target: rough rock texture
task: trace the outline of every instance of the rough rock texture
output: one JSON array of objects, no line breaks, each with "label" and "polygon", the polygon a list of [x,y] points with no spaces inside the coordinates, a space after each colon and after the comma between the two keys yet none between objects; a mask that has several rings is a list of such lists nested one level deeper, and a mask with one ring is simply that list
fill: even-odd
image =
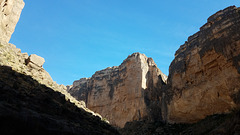
[{"label": "rough rock texture", "polygon": [[240,37],[240,8],[236,8],[235,6],[232,6],[220,11],[208,18],[207,23],[201,27],[199,32],[189,37],[187,42],[176,51],[175,58],[170,65],[168,81],[167,87],[165,88],[166,92],[164,98],[166,99],[167,107],[165,114],[168,115],[164,118],[169,122],[175,122],[192,123],[204,118],[209,115],[220,113],[225,113],[229,112],[234,108],[238,108],[240,104]]},{"label": "rough rock texture", "polygon": [[[93,112],[87,108],[86,109],[85,103],[77,100],[70,95],[66,90],[67,88],[63,85],[59,85],[55,82],[52,79],[48,72],[42,67],[45,61],[44,58],[40,57],[35,54],[30,55],[29,57],[27,53],[21,53],[21,50],[14,45],[6,42],[8,37],[2,37],[2,39],[0,39],[0,66],[8,66],[12,68],[15,71],[22,74],[31,76],[32,78],[36,80],[40,83],[45,85],[50,88],[65,95],[66,100],[68,100],[76,105],[77,107],[82,108],[86,111],[98,116],[102,118],[100,115]],[[18,19],[20,15],[20,13],[20,6],[22,10],[24,4],[23,1],[19,0],[6,0],[1,2],[5,2],[5,6],[3,7],[8,7],[2,11],[7,13],[6,14],[12,15],[14,17],[14,15],[19,15],[17,19],[17,20],[12,20],[13,22],[16,21],[17,24]],[[11,28],[6,28],[6,31],[11,31]],[[15,27],[15,25],[11,25],[11,27]],[[4,25],[0,24],[0,27]],[[9,18],[11,19],[9,20],[14,19],[14,18]],[[11,36],[12,32],[10,35]]]},{"label": "rough rock texture", "polygon": [[160,121],[156,122],[140,121],[135,121],[126,123],[126,125],[121,129],[120,130],[121,135],[173,135],[239,135],[240,133],[240,112],[239,110],[235,112],[235,111],[229,114],[217,114],[210,116],[209,116],[204,119],[199,121],[199,122],[192,124],[174,124],[164,123]]},{"label": "rough rock texture", "polygon": [[21,53],[21,50],[17,48],[16,47],[15,45],[1,41],[0,42],[0,66],[7,66],[11,67],[14,70],[25,75],[28,75],[39,82],[39,83],[43,84],[52,89],[65,95],[66,100],[68,100],[73,103],[80,108],[82,108],[86,110],[84,111],[90,112],[94,115],[96,115],[102,118],[99,114],[93,112],[87,108],[86,107],[84,102],[76,100],[76,99],[69,94],[66,90],[66,86],[57,84],[51,77],[49,73],[41,66],[44,62],[44,58],[41,57],[34,54],[34,55],[27,56],[29,55],[26,53]]},{"label": "rough rock texture", "polygon": [[45,71],[42,66],[43,62],[44,59],[39,56],[35,55],[30,55],[30,58],[27,53],[21,53],[21,50],[17,48],[16,47],[15,45],[8,43],[0,41],[0,65],[4,65],[13,67],[14,70],[21,73],[32,76],[32,77],[40,82],[40,83],[45,84],[45,85],[54,89],[64,91],[62,90],[67,89],[61,86],[60,86],[55,82],[52,79],[48,72]]},{"label": "rough rock texture", "polygon": [[[152,60],[141,54],[137,53],[130,56],[118,67],[108,68],[97,72],[90,78],[85,78],[75,81],[73,85],[68,87],[68,91],[75,97],[86,102],[86,106],[94,111],[99,113],[108,119],[110,123],[116,126],[122,127],[126,122],[130,122],[136,120],[145,121],[147,118],[147,123],[159,120],[170,123],[194,123],[210,115],[217,114],[228,113],[236,108],[240,108],[240,30],[240,8],[232,6],[220,11],[208,18],[207,23],[201,27],[199,32],[189,37],[187,42],[176,51],[175,58],[172,62],[169,69],[169,76],[165,85],[165,77],[156,66]],[[144,125],[149,129],[151,127]]]},{"label": "rough rock texture", "polygon": [[20,17],[21,12],[24,6],[24,4],[23,0],[0,0],[0,40],[2,41],[9,42],[11,36],[15,29],[15,27]]},{"label": "rough rock texture", "polygon": [[20,12],[24,5],[23,1],[17,0],[6,0],[2,1],[0,0],[2,6],[0,15],[3,19],[1,18],[0,30],[1,34],[0,43],[0,107],[0,128],[1,134],[7,135],[8,134],[62,134],[66,135],[73,134],[119,134],[116,130],[106,123],[99,114],[94,113],[86,107],[84,102],[79,102],[68,93],[66,91],[66,87],[63,85],[59,85],[53,81],[50,75],[42,67],[45,61],[43,58],[34,54],[29,56],[27,53],[21,53],[21,50],[17,48],[13,45],[8,43],[15,26],[19,18]]},{"label": "rough rock texture", "polygon": [[41,57],[35,54],[31,54],[33,55],[30,55],[26,61],[26,65],[31,65],[32,64],[39,67],[42,67],[45,61],[44,58]]},{"label": "rough rock texture", "polygon": [[145,119],[152,120],[161,119],[161,109],[157,106],[161,106],[161,100],[158,92],[163,85],[164,85],[167,78],[157,67],[152,58],[148,58],[143,54],[138,53],[134,53],[125,60],[123,62],[120,66],[114,67],[110,67],[100,71],[98,71],[90,78],[83,78],[77,81],[76,80],[70,88],[69,86],[68,92],[73,96],[79,100],[85,101],[87,107],[93,111],[98,113],[108,120],[113,126],[123,127],[126,122],[136,120]]},{"label": "rough rock texture", "polygon": [[40,84],[30,76],[24,75],[12,70],[12,68],[7,66],[0,66],[0,127],[1,135],[13,135],[17,134],[38,135],[80,135],[89,135],[96,134],[100,135],[105,134],[113,135],[115,134],[119,134],[115,129],[100,119],[100,117],[94,116],[83,109],[79,108],[69,101],[65,101],[65,95],[55,91],[44,85]]}]

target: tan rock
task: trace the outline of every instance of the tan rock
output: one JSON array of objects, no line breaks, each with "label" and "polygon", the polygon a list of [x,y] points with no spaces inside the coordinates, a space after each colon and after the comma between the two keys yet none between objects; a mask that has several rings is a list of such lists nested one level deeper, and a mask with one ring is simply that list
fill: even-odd
[{"label": "tan rock", "polygon": [[90,78],[84,78],[74,82],[73,87],[68,90],[73,96],[79,100],[84,100],[88,108],[98,113],[108,120],[109,120],[110,124],[120,127],[124,126],[126,122],[135,120],[139,120],[145,118],[151,119],[151,116],[155,113],[151,109],[153,104],[148,101],[153,101],[160,102],[157,93],[155,96],[153,93],[154,90],[163,85],[167,77],[159,70],[154,62],[151,58],[147,58],[144,54],[134,53],[125,60],[123,62],[120,66],[110,67],[100,71],[98,71]]},{"label": "tan rock", "polygon": [[0,0],[0,40],[7,42],[10,40],[11,36],[15,29],[15,27],[20,17],[21,12],[25,4],[24,4],[23,0]]},{"label": "tan rock", "polygon": [[240,9],[233,6],[220,11],[210,17],[209,18],[207,23],[195,34],[189,37],[187,42],[178,49],[175,55],[175,58],[171,64],[169,72],[168,83],[168,87],[165,98],[167,103],[167,108],[165,114],[167,113],[166,120],[170,122],[177,122],[192,123],[204,118],[209,115],[220,113],[226,113],[231,111],[232,109],[240,107],[240,68],[239,63],[240,57]]},{"label": "tan rock", "polygon": [[27,61],[26,63],[27,65],[31,64],[29,65],[34,65],[40,67],[42,67],[45,61],[44,58],[41,57],[35,54],[31,54],[26,61]]}]

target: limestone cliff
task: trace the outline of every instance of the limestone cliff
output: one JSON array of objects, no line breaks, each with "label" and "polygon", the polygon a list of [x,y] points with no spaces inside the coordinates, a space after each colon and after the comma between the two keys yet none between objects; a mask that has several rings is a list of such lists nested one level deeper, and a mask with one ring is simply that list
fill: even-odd
[{"label": "limestone cliff", "polygon": [[0,40],[2,41],[9,42],[11,36],[15,29],[15,27],[20,17],[21,12],[24,6],[24,4],[23,0],[0,0]]},{"label": "limestone cliff", "polygon": [[98,113],[109,120],[111,124],[116,126],[123,127],[126,122],[135,120],[146,119],[152,120],[156,118],[159,119],[161,118],[161,110],[153,109],[157,106],[161,106],[161,101],[160,96],[157,91],[164,85],[167,78],[157,67],[152,58],[148,58],[143,54],[138,53],[134,53],[125,60],[123,62],[120,66],[110,67],[100,71],[98,71],[90,78],[83,78],[79,80],[74,82],[72,87],[69,87],[68,92],[73,96],[79,100],[85,101],[88,108]]},{"label": "limestone cliff", "polygon": [[240,36],[240,8],[233,6],[220,11],[208,18],[207,23],[201,27],[199,32],[189,37],[187,42],[176,51],[175,58],[172,62],[169,69],[168,85],[166,89],[165,97],[168,109],[166,119],[169,122],[177,122],[190,123],[195,122],[206,117],[206,116],[218,113],[225,113],[229,112],[233,109],[239,107],[240,103]]},{"label": "limestone cliff", "polygon": [[199,32],[189,37],[187,41],[176,51],[175,58],[172,62],[169,68],[169,76],[165,84],[166,76],[161,73],[152,59],[148,58],[144,55],[137,53],[131,55],[118,67],[108,68],[97,72],[90,78],[83,78],[73,83],[73,86],[68,88],[68,91],[79,100],[85,101],[87,106],[94,111],[99,113],[108,119],[111,124],[121,127],[127,122],[135,120],[162,120],[171,123],[193,123],[205,118],[206,116],[221,113],[226,113],[230,112],[234,109],[240,107],[240,61],[240,8],[232,6],[220,11],[208,18],[207,23],[201,27]]}]

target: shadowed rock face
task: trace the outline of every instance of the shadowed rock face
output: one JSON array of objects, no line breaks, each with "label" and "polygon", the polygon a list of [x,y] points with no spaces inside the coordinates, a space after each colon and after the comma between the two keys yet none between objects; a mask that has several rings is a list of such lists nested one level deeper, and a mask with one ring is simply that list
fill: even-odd
[{"label": "shadowed rock face", "polygon": [[101,120],[101,116],[92,112],[92,111],[85,107],[85,103],[78,101],[66,92],[66,87],[58,84],[54,82],[48,72],[42,67],[45,61],[43,58],[34,54],[29,56],[27,53],[21,53],[21,50],[14,45],[8,43],[9,40],[17,22],[24,4],[22,0],[0,0],[0,35],[0,94],[0,133],[5,135],[10,134],[67,134],[65,135],[74,134],[119,134],[116,130],[106,123]]},{"label": "shadowed rock face", "polygon": [[161,105],[160,88],[165,84],[166,76],[159,70],[154,62],[151,58],[147,58],[144,54],[134,53],[125,60],[123,62],[120,66],[116,67],[110,67],[106,69],[97,72],[90,78],[84,78],[74,82],[72,87],[67,91],[73,96],[79,100],[85,101],[88,108],[98,113],[109,120],[111,124],[119,127],[123,127],[126,122],[135,120],[146,119],[152,120],[156,118],[161,120],[161,111],[154,109]]},{"label": "shadowed rock face", "polygon": [[24,6],[24,4],[23,0],[0,0],[0,34],[0,40],[2,41],[9,42],[11,36],[15,29],[15,27],[20,17],[21,12]]},{"label": "shadowed rock face", "polygon": [[30,76],[26,76],[15,71],[10,67],[4,66],[0,66],[0,128],[1,134],[7,135],[8,134],[34,134],[38,135],[49,134],[58,134],[65,135],[83,134],[87,135],[92,134],[119,134],[115,129],[106,123],[101,120],[100,117],[93,116],[92,114],[87,112],[83,109],[76,106],[72,103],[65,100],[65,95],[64,95],[49,88],[44,85],[40,84]]},{"label": "shadowed rock face", "polygon": [[220,11],[208,18],[208,22],[200,28],[200,31],[189,37],[187,42],[176,51],[175,58],[172,62],[169,69],[168,85],[165,98],[167,103],[168,110],[166,120],[170,122],[184,122],[188,123],[195,122],[209,115],[220,113],[225,113],[231,111],[234,107],[239,107],[240,77],[240,68],[239,64],[240,56],[240,9],[233,6]]},{"label": "shadowed rock face", "polygon": [[117,126],[122,127],[126,122],[145,119],[152,120],[162,120],[171,123],[179,122],[186,123],[191,123],[199,121],[209,115],[220,113],[228,113],[234,108],[238,108],[240,104],[240,69],[239,65],[240,55],[240,9],[234,6],[232,6],[220,11],[208,18],[207,23],[201,27],[199,32],[189,37],[187,42],[176,51],[175,58],[172,62],[169,69],[169,76],[166,84],[165,77],[156,66],[152,59],[148,58],[144,55],[137,53],[131,55],[118,67],[108,68],[97,72],[90,78],[81,79],[74,82],[72,88],[69,87],[68,91],[79,100],[83,100],[89,108],[109,119],[110,123]]}]

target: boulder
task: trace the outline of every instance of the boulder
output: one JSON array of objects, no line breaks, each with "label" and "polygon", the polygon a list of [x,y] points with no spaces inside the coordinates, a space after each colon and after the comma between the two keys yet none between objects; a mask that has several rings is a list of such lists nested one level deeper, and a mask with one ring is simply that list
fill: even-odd
[{"label": "boulder", "polygon": [[31,54],[26,61],[27,66],[28,65],[32,63],[37,66],[40,67],[42,67],[45,61],[44,58],[41,57],[35,54]]}]

